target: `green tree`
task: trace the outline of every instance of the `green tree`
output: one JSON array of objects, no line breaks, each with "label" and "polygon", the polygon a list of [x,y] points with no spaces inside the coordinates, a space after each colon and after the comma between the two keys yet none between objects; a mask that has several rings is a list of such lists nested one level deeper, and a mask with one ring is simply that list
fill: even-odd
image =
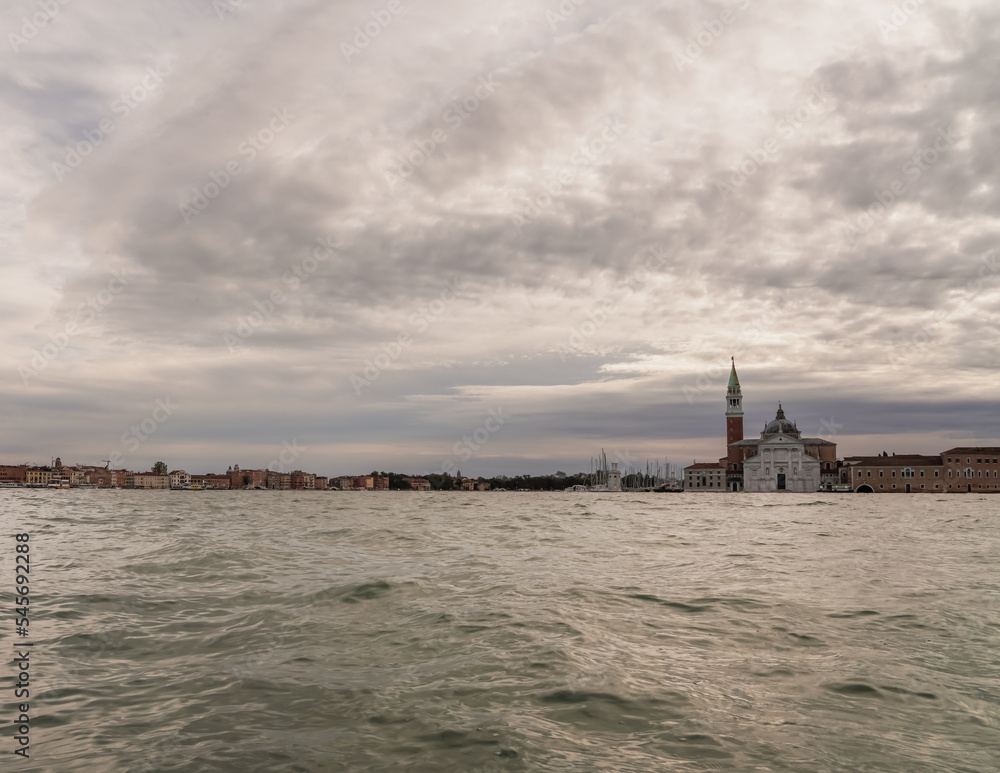
[{"label": "green tree", "polygon": [[168,473],[168,468],[166,463],[162,461],[156,461],[152,467],[152,473],[154,474],[163,475]]}]

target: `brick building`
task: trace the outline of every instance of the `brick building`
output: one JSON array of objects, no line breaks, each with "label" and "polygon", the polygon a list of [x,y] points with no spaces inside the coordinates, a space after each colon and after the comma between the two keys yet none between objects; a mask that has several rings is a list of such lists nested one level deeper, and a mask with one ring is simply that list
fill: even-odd
[{"label": "brick building", "polygon": [[840,473],[842,483],[850,486],[852,491],[869,493],[1000,493],[1000,447],[957,447],[934,456],[926,455],[885,455],[870,457],[859,456],[845,458]]},{"label": "brick building", "polygon": [[241,470],[238,465],[234,465],[228,472],[230,479],[230,486],[232,489],[253,488],[265,488],[267,481],[267,470]]},{"label": "brick building", "polygon": [[0,465],[0,482],[13,482],[23,486],[26,480],[28,465]]}]

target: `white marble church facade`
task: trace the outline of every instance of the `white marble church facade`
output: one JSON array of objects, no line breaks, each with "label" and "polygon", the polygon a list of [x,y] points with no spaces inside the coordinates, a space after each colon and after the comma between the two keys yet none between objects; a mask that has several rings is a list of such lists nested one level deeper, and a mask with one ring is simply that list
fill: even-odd
[{"label": "white marble church facade", "polygon": [[744,461],[744,490],[750,492],[771,492],[785,490],[795,492],[814,492],[819,490],[821,485],[821,462],[806,452],[805,445],[797,431],[792,435],[780,431],[770,435],[763,434],[757,445],[757,454]]}]

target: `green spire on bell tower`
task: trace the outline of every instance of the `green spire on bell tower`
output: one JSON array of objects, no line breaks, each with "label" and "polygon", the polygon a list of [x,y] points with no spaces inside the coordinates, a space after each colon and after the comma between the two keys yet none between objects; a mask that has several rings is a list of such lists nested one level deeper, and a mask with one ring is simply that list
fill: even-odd
[{"label": "green spire on bell tower", "polygon": [[[734,357],[727,392],[727,408],[726,415],[733,417],[743,417],[742,402],[742,393],[735,367]],[[738,439],[742,439],[742,431],[740,430]]]}]

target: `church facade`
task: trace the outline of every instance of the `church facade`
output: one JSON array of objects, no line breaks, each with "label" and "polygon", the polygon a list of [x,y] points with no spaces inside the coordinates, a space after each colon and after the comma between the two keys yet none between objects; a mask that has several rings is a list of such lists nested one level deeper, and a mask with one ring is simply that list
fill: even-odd
[{"label": "church facade", "polygon": [[727,432],[727,456],[719,461],[726,469],[726,491],[774,492],[778,491],[809,492],[819,491],[824,485],[838,482],[836,444],[821,438],[803,437],[794,422],[787,419],[780,403],[774,419],[766,425],[758,438],[743,438],[743,397],[735,365],[733,361],[727,392],[726,424]]}]

